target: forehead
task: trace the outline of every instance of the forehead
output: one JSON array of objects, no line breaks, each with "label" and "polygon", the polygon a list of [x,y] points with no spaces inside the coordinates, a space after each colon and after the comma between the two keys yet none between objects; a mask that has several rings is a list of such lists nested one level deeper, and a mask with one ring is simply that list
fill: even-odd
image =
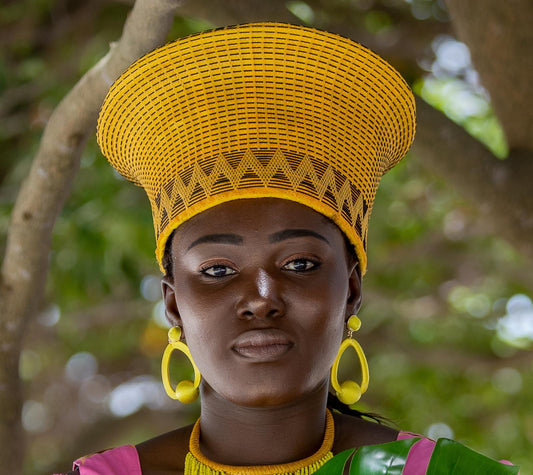
[{"label": "forehead", "polygon": [[337,226],[323,215],[302,204],[286,200],[271,198],[259,198],[257,199],[241,199],[223,203],[207,210],[192,218],[176,229],[174,243],[179,242],[180,247],[189,245],[195,240],[204,235],[211,234],[236,234],[245,238],[262,237],[288,229],[304,229],[320,233],[333,245],[344,244],[344,236]]}]

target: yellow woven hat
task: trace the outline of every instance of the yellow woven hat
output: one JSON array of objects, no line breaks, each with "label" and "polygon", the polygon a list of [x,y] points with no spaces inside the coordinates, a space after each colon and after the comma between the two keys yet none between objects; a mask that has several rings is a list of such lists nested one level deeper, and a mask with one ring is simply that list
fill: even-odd
[{"label": "yellow woven hat", "polygon": [[166,242],[172,231],[185,221],[209,208],[234,199],[265,197],[281,198],[304,204],[334,221],[354,245],[364,274],[366,267],[366,242],[368,223],[377,187],[382,175],[403,157],[413,140],[415,124],[415,108],[413,94],[398,72],[376,54],[347,38],[310,28],[278,23],[253,23],[209,31],[179,39],[153,51],[135,62],[112,86],[105,100],[98,122],[97,138],[104,155],[122,175],[145,189],[151,204],[157,243],[156,256],[161,266]]}]

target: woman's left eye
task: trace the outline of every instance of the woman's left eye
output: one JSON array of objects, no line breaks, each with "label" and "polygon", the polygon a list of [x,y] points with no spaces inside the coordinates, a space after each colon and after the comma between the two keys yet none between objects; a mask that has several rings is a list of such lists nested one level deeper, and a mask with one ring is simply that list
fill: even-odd
[{"label": "woman's left eye", "polygon": [[283,265],[283,269],[286,270],[298,272],[303,272],[312,270],[319,266],[318,262],[303,258],[298,258],[300,259],[295,259],[290,261]]},{"label": "woman's left eye", "polygon": [[236,270],[228,266],[224,265],[214,265],[202,269],[201,272],[209,276],[214,277],[223,277],[231,275],[236,273]]}]

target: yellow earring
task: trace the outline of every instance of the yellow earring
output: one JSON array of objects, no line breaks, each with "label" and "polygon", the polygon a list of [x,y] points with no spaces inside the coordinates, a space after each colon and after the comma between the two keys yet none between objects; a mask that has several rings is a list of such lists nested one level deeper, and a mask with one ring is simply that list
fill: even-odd
[{"label": "yellow earring", "polygon": [[[181,327],[173,327],[169,329],[168,336],[169,343],[164,351],[161,368],[163,384],[166,392],[168,396],[183,403],[190,403],[197,399],[199,392],[198,388],[201,380],[201,374],[193,360],[189,349],[186,344],[180,341],[181,331]],[[178,383],[176,389],[172,388],[169,375],[169,361],[172,353],[175,349],[184,353],[190,361],[194,370],[194,381],[184,380]]]},{"label": "yellow earring", "polygon": [[[369,380],[369,371],[367,361],[362,349],[358,342],[352,338],[352,333],[360,329],[361,321],[356,315],[352,315],[348,320],[347,324],[348,332],[348,338],[344,339],[340,346],[337,356],[331,369],[331,383],[336,393],[337,398],[343,403],[349,405],[353,404],[358,401],[368,388]],[[343,353],[350,345],[356,352],[360,361],[362,376],[362,381],[360,385],[354,381],[348,380],[339,385],[337,374],[338,370],[338,366]]]}]

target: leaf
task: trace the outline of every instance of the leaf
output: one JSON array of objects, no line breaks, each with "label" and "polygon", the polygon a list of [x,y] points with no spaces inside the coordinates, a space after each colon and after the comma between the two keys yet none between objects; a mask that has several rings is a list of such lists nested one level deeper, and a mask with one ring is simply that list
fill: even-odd
[{"label": "leaf", "polygon": [[315,475],[342,475],[347,461],[352,455],[355,451],[355,449],[349,449],[336,455],[318,470],[315,473]]},{"label": "leaf", "polygon": [[505,465],[478,453],[455,441],[441,437],[437,442],[427,470],[427,475],[446,475],[453,474],[484,475],[488,474],[495,475],[518,474],[519,470],[518,466]]},{"label": "leaf", "polygon": [[342,452],[336,455],[315,473],[317,475],[342,475],[349,459],[353,455],[350,467],[350,475],[401,475],[404,466],[409,452],[412,447],[420,438],[412,438],[383,444],[366,446],[361,447],[358,449],[350,449]]},{"label": "leaf", "polygon": [[421,438],[411,438],[378,445],[364,446],[359,448],[352,459],[350,470],[350,475],[401,475],[411,448]]}]

